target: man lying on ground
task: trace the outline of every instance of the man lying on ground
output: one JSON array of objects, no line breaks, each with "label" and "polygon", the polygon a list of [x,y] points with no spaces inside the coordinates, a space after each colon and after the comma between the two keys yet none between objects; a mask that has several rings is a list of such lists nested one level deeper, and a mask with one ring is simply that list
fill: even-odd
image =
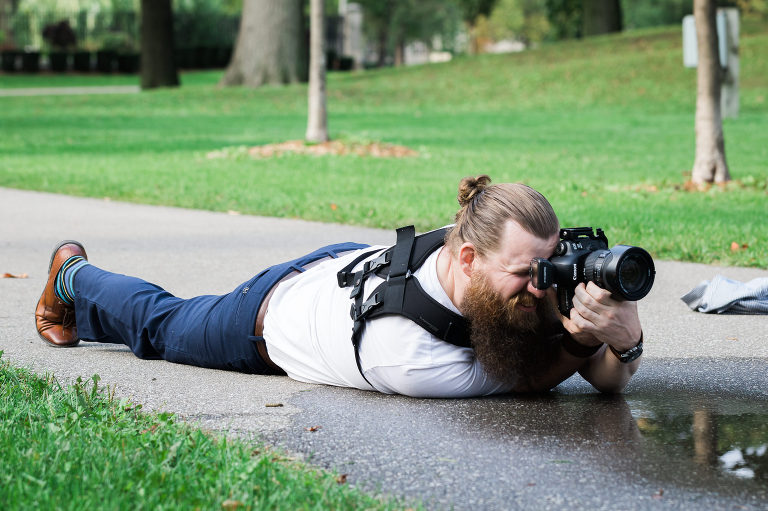
[{"label": "man lying on ground", "polygon": [[72,347],[83,341],[126,344],[137,357],[258,374],[285,374],[300,381],[425,397],[463,397],[549,390],[577,372],[601,392],[622,392],[641,361],[621,354],[637,352],[643,336],[635,301],[619,301],[593,282],[576,287],[569,318],[561,315],[553,304],[553,291],[536,289],[530,278],[531,259],[551,257],[559,239],[559,222],[550,204],[541,194],[524,184],[490,184],[490,177],[463,178],[458,193],[460,208],[452,226],[416,237],[412,227],[399,229],[394,247],[374,247],[350,242],[327,246],[299,258],[264,270],[228,294],[181,299],[146,281],[105,271],[89,263],[84,247],[76,241],[61,242],[53,252],[46,286],[35,310],[38,335],[51,346]]}]

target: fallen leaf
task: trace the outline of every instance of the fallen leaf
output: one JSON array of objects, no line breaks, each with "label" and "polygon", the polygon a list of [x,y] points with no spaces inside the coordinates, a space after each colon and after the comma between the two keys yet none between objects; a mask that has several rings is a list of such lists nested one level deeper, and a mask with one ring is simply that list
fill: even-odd
[{"label": "fallen leaf", "polygon": [[738,341],[738,338],[736,337],[727,337],[726,340],[733,341]]},{"label": "fallen leaf", "polygon": [[14,278],[25,279],[29,277],[27,273],[24,273],[17,275],[9,273],[4,273],[1,278]]},{"label": "fallen leaf", "polygon": [[339,484],[344,484],[347,482],[347,478],[348,474],[342,474],[336,477],[336,482]]},{"label": "fallen leaf", "polygon": [[267,403],[266,402],[265,407],[281,407],[284,405],[281,403]]},{"label": "fallen leaf", "polygon": [[221,507],[226,510],[235,510],[244,505],[241,501],[229,499],[222,502]]},{"label": "fallen leaf", "polygon": [[730,246],[730,250],[733,252],[738,252],[741,248],[740,246],[736,241],[732,242]]},{"label": "fallen leaf", "polygon": [[306,431],[315,432],[322,428],[322,426],[316,425],[318,426],[313,426],[305,428],[304,428]]}]

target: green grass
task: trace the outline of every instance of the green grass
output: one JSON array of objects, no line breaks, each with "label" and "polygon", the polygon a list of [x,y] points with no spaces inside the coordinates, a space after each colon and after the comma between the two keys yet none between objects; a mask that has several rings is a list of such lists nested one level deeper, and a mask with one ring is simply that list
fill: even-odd
[{"label": "green grass", "polygon": [[[403,144],[420,151],[417,158],[379,159],[353,156],[319,157],[292,155],[262,160],[239,157],[208,159],[205,154],[214,150],[301,139],[306,126],[306,86],[217,89],[220,72],[183,74],[183,88],[130,95],[0,98],[0,185],[146,203],[355,224],[389,228],[412,222],[422,230],[446,224],[455,212],[456,184],[464,175],[487,173],[497,181],[524,181],[548,196],[563,224],[603,226],[611,242],[641,245],[659,258],[768,268],[765,226],[768,202],[768,28],[746,20],[741,39],[741,115],[724,123],[727,157],[735,183],[726,189],[692,194],[681,189],[694,160],[695,70],[683,69],[679,27],[654,29],[548,45],[520,54],[459,58],[448,64],[329,75],[329,120],[332,137]],[[0,86],[49,84],[52,77],[0,77]],[[732,253],[731,242],[748,247]],[[105,77],[94,77],[92,83],[104,83]]]},{"label": "green grass", "polygon": [[139,406],[111,397],[110,392],[98,387],[98,377],[64,388],[52,377],[41,378],[0,361],[0,499],[3,509],[180,509],[271,509],[397,509],[396,502],[375,499],[339,482],[334,475],[315,470],[265,447],[201,431],[179,422],[168,413],[142,414]]}]

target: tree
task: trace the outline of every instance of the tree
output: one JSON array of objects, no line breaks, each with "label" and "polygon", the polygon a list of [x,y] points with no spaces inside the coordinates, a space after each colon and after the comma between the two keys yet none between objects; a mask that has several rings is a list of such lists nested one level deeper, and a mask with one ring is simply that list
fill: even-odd
[{"label": "tree", "polygon": [[325,17],[324,0],[310,0],[310,56],[308,102],[308,122],[306,134],[306,141],[316,143],[328,141],[326,98],[326,69],[325,46]]},{"label": "tree", "polygon": [[478,23],[478,34],[482,34],[497,42],[504,39],[515,39],[522,42],[527,46],[533,43],[540,42],[546,38],[551,29],[547,16],[546,0],[500,0],[485,23]]},{"label": "tree", "polygon": [[377,61],[377,66],[382,67],[385,65],[389,47],[390,33],[394,11],[397,4],[397,0],[360,0],[359,2],[363,7],[363,11],[364,21],[363,26],[368,35],[375,43],[378,56]]},{"label": "tree", "polygon": [[11,20],[18,7],[19,0],[0,0],[0,49],[5,48],[13,48],[15,45],[14,37]]},{"label": "tree", "polygon": [[174,59],[173,26],[173,20],[171,0],[141,0],[141,89],[149,89],[159,87],[174,87],[179,85],[179,78]]},{"label": "tree", "polygon": [[474,54],[478,53],[478,48],[476,34],[476,27],[478,19],[482,16],[488,17],[495,7],[497,0],[458,0],[462,13],[462,17],[467,25],[470,38],[470,53]]},{"label": "tree", "polygon": [[620,32],[622,29],[622,14],[620,0],[582,0],[583,12],[583,32],[584,37],[615,32]]},{"label": "tree", "polygon": [[697,73],[697,96],[695,122],[696,144],[695,160],[692,171],[692,182],[699,185],[713,182],[722,183],[731,180],[726,160],[721,112],[721,80],[722,70],[719,62],[718,47],[718,37],[716,27],[716,9],[715,0],[694,0],[694,15],[697,37],[698,58]]},{"label": "tree", "polygon": [[547,16],[552,29],[552,34],[555,39],[563,39],[580,38],[582,35],[583,23],[583,10],[581,0],[546,0]]},{"label": "tree", "polygon": [[443,0],[398,0],[396,7],[393,11],[392,18],[391,37],[395,52],[395,66],[403,65],[405,61],[405,46],[415,41],[421,41],[429,45],[433,37],[437,35],[443,36],[443,39],[455,39],[458,28],[460,14],[457,7],[454,3]]},{"label": "tree", "polygon": [[429,44],[434,36],[443,36],[444,41],[452,42],[458,30],[459,15],[456,2],[441,0],[357,0],[363,8],[364,21],[363,26],[370,40],[375,42],[378,55],[377,65],[381,67],[386,64],[388,56],[394,51],[394,62],[396,66],[404,63],[404,49],[407,44],[416,41],[421,41]]},{"label": "tree", "polygon": [[225,86],[242,85],[256,87],[266,84],[283,84],[307,81],[306,42],[302,14],[303,0],[244,0],[240,27],[232,59],[220,83]]}]

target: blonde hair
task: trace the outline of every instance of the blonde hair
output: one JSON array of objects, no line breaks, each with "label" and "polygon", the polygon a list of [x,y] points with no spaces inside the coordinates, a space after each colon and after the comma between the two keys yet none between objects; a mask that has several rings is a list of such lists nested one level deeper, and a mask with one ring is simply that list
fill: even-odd
[{"label": "blonde hair", "polygon": [[471,242],[480,255],[486,255],[499,249],[500,238],[507,220],[512,220],[519,224],[521,228],[541,239],[546,239],[559,232],[559,222],[550,204],[543,195],[529,186],[519,183],[505,183],[491,185],[491,178],[485,174],[475,177],[466,177],[459,183],[458,198],[460,208],[455,217],[455,226],[446,234],[446,244],[455,255],[462,243]]}]

